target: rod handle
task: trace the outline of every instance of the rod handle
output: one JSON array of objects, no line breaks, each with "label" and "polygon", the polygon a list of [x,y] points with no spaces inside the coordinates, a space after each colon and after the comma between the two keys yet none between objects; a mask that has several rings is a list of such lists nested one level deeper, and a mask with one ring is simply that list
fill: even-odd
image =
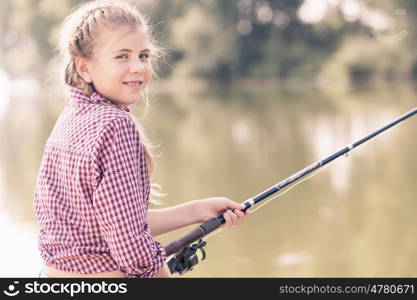
[{"label": "rod handle", "polygon": [[204,231],[204,235],[206,235],[220,227],[221,225],[225,223],[225,219],[224,219],[223,215],[216,217],[209,220],[200,225],[200,226]]},{"label": "rod handle", "polygon": [[194,229],[188,233],[184,235],[178,239],[165,246],[164,247],[166,251],[166,255],[169,256],[178,252],[187,246],[196,241],[202,238],[209,233],[215,230],[226,222],[222,215],[211,219],[205,222]]},{"label": "rod handle", "polygon": [[205,234],[204,235],[204,230],[199,226],[194,229],[188,233],[184,235],[178,239],[172,242],[165,246],[164,247],[166,251],[166,255],[169,256],[178,252],[193,242],[202,238]]}]

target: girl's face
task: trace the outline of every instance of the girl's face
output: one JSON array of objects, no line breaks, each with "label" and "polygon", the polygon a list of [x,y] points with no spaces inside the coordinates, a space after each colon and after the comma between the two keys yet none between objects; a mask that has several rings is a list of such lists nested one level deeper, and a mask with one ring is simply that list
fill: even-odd
[{"label": "girl's face", "polygon": [[152,70],[150,58],[150,51],[151,47],[148,36],[143,27],[143,26],[121,26],[111,29],[107,27],[103,27],[94,46],[94,53],[93,58],[87,61],[87,79],[94,84],[95,90],[105,97],[117,103],[130,105],[136,103],[140,98],[140,94],[148,85],[152,77]]}]

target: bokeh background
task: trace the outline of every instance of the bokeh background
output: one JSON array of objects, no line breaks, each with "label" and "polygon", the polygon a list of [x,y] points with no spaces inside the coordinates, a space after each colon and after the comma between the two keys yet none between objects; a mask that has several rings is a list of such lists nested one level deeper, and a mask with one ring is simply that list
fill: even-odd
[{"label": "bokeh background", "polygon": [[[378,128],[416,106],[417,60],[417,2],[412,0],[171,0],[142,0],[135,2],[154,25],[157,41],[168,53],[158,66],[159,79],[154,82],[151,95],[151,109],[144,118],[142,106],[134,107],[134,114],[140,118],[153,142],[159,145],[156,172],[152,179],[161,185],[168,195],[163,199],[162,207],[213,196],[225,196],[239,202],[255,195],[313,162]],[[223,231],[208,240],[207,259],[186,277],[413,277],[417,275],[417,184],[417,121],[414,117],[328,166],[317,175],[255,212],[240,226]],[[46,140],[66,101],[55,85],[56,77],[55,47],[62,20],[79,1],[67,0],[0,0],[0,233],[3,241],[0,250],[0,277],[36,277],[41,263],[37,248],[37,230],[32,203],[37,174]],[[163,244],[177,238],[191,227],[156,238]]]}]

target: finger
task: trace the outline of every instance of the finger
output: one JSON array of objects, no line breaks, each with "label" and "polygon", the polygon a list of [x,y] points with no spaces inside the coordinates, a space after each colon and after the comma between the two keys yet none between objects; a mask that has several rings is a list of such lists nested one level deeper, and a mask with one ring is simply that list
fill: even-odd
[{"label": "finger", "polygon": [[247,215],[248,215],[252,213],[253,212],[249,209],[244,212],[246,216]]},{"label": "finger", "polygon": [[246,214],[242,211],[240,210],[235,210],[235,214],[237,215],[239,220],[242,221]]},{"label": "finger", "polygon": [[239,218],[237,214],[235,213],[239,210],[233,210],[235,211],[229,210],[229,212],[228,212],[230,216],[232,223],[232,225],[236,225],[239,224]]},{"label": "finger", "polygon": [[233,209],[244,210],[246,206],[243,204],[238,203],[234,201],[228,199],[228,205],[230,209]]},{"label": "finger", "polygon": [[224,220],[225,218],[225,223],[222,225],[224,229],[225,228],[229,227],[233,224],[232,223],[231,217],[229,211],[227,211],[223,214]]}]

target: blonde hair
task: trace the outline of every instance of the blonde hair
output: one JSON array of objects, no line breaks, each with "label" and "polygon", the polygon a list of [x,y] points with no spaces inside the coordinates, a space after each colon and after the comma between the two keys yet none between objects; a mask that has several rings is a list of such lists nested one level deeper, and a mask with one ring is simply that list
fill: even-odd
[{"label": "blonde hair", "polygon": [[[62,75],[65,83],[70,86],[80,88],[89,98],[95,91],[93,85],[85,81],[78,73],[75,66],[75,61],[76,57],[92,58],[94,53],[94,41],[98,37],[103,26],[142,26],[147,33],[151,44],[152,56],[161,57],[163,52],[162,48],[157,47],[152,35],[151,28],[144,16],[140,14],[137,9],[126,1],[120,1],[96,0],[89,2],[80,4],[75,7],[70,14],[64,21],[59,40],[59,47]],[[155,167],[155,160],[152,151],[155,147],[149,140],[139,122],[135,117],[131,115],[137,127],[145,153],[146,159],[151,176]],[[151,197],[160,197],[164,195],[160,191],[160,185],[153,183],[151,186]],[[147,86],[139,97],[145,102],[145,114],[149,106],[148,92]],[[157,200],[151,199],[152,204],[158,204]],[[100,102],[101,105],[109,105],[104,102]],[[156,69],[153,64],[152,73]],[[153,60],[150,62],[154,64]]]}]

